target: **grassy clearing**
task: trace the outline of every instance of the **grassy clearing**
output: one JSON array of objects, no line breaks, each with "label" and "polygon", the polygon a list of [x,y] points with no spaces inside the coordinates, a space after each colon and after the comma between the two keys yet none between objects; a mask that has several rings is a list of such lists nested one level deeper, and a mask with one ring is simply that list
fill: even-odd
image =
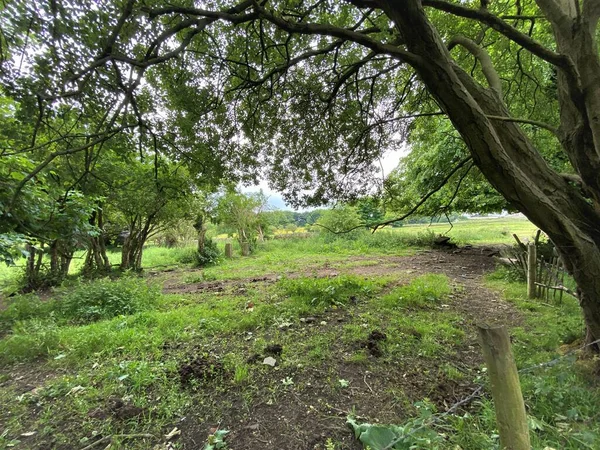
[{"label": "grassy clearing", "polygon": [[[340,450],[354,448],[354,438],[343,423],[349,414],[363,421],[398,424],[407,432],[420,426],[428,415],[469,394],[485,378],[475,338],[474,319],[456,306],[462,291],[460,281],[439,273],[415,275],[391,267],[396,255],[414,252],[401,237],[393,245],[365,248],[365,242],[315,239],[271,241],[248,258],[236,258],[202,270],[151,271],[153,276],[71,283],[54,293],[52,300],[36,301],[31,296],[16,298],[0,316],[0,448],[80,448],[109,435],[149,433],[154,438],[115,439],[112,448],[147,449],[166,442],[164,436],[177,426],[183,435],[172,442],[173,448],[202,448],[212,425],[230,429],[231,448],[289,448],[297,442]],[[600,439],[597,408],[600,392],[594,381],[595,360],[568,358],[557,365],[523,374],[522,380],[535,448],[593,448]],[[559,306],[525,299],[525,285],[510,281],[510,273],[499,271],[486,279],[487,287],[500,292],[514,306],[520,326],[512,330],[518,364],[521,368],[553,359],[582,339],[583,327],[577,301],[568,298]],[[419,433],[420,448],[473,450],[498,446],[492,405],[487,395],[463,412]],[[189,294],[161,294],[155,286],[163,280],[186,284],[217,280],[218,290],[195,291]],[[157,252],[155,261],[166,262],[179,260],[184,251]],[[251,282],[246,279],[274,273],[284,275],[276,281]],[[332,275],[318,278],[316,267],[327,267]],[[357,268],[372,268],[369,276],[350,272]],[[267,355],[276,359],[275,368],[262,364]],[[259,433],[267,427],[273,428],[267,439]],[[257,432],[247,430],[258,422],[262,428]]]},{"label": "grassy clearing", "polygon": [[453,241],[459,244],[485,245],[514,244],[513,232],[522,238],[528,237],[532,237],[537,229],[529,220],[517,218],[498,218],[496,219],[473,219],[454,223],[452,227],[447,223],[442,223],[427,225],[420,224],[416,225],[407,225],[403,227],[393,229],[393,232],[406,237],[416,236],[422,233],[444,234],[451,237]]},{"label": "grassy clearing", "polygon": [[[358,239],[345,239],[343,235],[336,238],[322,236],[294,239],[276,239],[260,244],[252,259],[239,258],[240,252],[238,243],[224,238],[217,239],[222,252],[225,242],[233,242],[235,258],[220,265],[218,269],[208,271],[207,276],[217,279],[229,279],[244,271],[244,277],[255,276],[271,271],[293,272],[305,267],[308,262],[316,263],[342,261],[347,256],[389,254],[404,255],[409,254],[415,246],[427,246],[435,234],[447,234],[460,244],[513,244],[512,232],[523,237],[532,236],[537,228],[526,219],[506,218],[497,219],[481,219],[456,222],[450,232],[448,224],[416,225],[407,225],[401,228],[387,228],[372,234],[366,231],[358,234]],[[153,270],[176,267],[191,263],[194,246],[171,249],[150,245],[144,249],[142,266],[148,270]],[[17,291],[19,279],[24,268],[24,262],[12,267],[0,266],[0,290],[11,293]],[[80,272],[85,255],[82,250],[75,254],[70,271],[73,276]],[[110,249],[107,254],[112,265],[118,266],[121,257],[120,249]]]}]

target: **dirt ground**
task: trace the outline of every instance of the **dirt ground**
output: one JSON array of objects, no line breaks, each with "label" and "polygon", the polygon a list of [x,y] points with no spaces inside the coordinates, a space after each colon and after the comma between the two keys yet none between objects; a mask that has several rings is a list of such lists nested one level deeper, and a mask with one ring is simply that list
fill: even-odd
[{"label": "dirt ground", "polygon": [[[183,361],[173,379],[190,392],[195,404],[185,416],[170,425],[165,434],[176,426],[181,432],[173,447],[148,442],[148,448],[179,448],[196,450],[204,448],[208,435],[218,429],[229,429],[226,441],[230,450],[324,450],[328,439],[336,444],[335,450],[357,450],[361,447],[345,424],[349,414],[364,422],[401,423],[415,415],[414,403],[427,398],[440,412],[470,394],[475,387],[472,381],[482,361],[475,333],[477,323],[519,325],[522,320],[514,307],[502,299],[500,294],[485,288],[482,277],[494,268],[495,248],[469,248],[423,251],[411,256],[355,256],[338,263],[316,265],[285,276],[290,278],[307,276],[334,277],[342,273],[363,276],[397,276],[399,286],[421,274],[438,273],[448,276],[453,292],[440,308],[456,313],[460,318],[459,325],[466,337],[460,346],[435,359],[406,357],[392,364],[383,357],[380,346],[387,342],[392,343],[399,336],[387,336],[379,330],[371,330],[368,340],[360,344],[369,359],[363,364],[352,364],[347,357],[358,350],[341,341],[332,342],[330,357],[320,364],[294,368],[288,366],[256,371],[251,383],[245,386],[227,385],[224,389],[220,380],[231,379],[231,374],[226,374],[218,358],[230,352],[243,353],[250,365],[262,366],[263,356],[272,355],[280,359],[286,354],[279,342],[271,342],[259,356],[243,336],[216,337],[208,348],[185,347],[182,351],[190,357]],[[181,280],[196,270],[166,273],[163,292],[182,294],[234,292],[275,283],[281,277],[277,272],[247,279],[186,283]],[[303,320],[302,325],[290,331],[294,339],[301,340],[322,332],[339,330],[354,319],[359,304],[326,312]],[[8,382],[18,392],[29,392],[58,374],[44,373],[31,364],[11,367]],[[89,412],[88,417],[121,421],[144,421],[144,411],[125,404],[116,404],[120,399],[107,399],[106,405]],[[443,375],[438,368],[447,363],[466,376],[457,380]],[[165,344],[165,355],[183,353],[176,342],[173,348]],[[35,448],[79,449],[80,445],[55,447],[51,442]],[[347,388],[335,388],[339,379],[347,380]],[[294,378],[293,386],[281,387],[284,380]]]},{"label": "dirt ground", "polygon": [[[327,439],[332,439],[340,449],[361,449],[345,424],[346,417],[351,414],[365,421],[388,423],[400,423],[410,417],[414,412],[410,405],[427,397],[441,411],[471,393],[475,389],[470,377],[457,381],[441,376],[437,368],[421,359],[408,359],[400,364],[385,366],[370,371],[367,367],[348,364],[343,357],[349,351],[340,343],[335,343],[334,358],[322,367],[304,368],[289,374],[302,381],[278,397],[275,401],[261,389],[253,394],[254,400],[249,406],[243,402],[241,393],[232,391],[213,400],[221,403],[222,416],[217,421],[199,411],[186,417],[178,425],[182,431],[181,442],[184,449],[199,449],[205,441],[210,430],[220,427],[230,430],[227,440],[230,449],[237,450],[281,449],[294,450],[324,450]],[[466,374],[472,374],[482,362],[475,334],[475,323],[500,323],[512,326],[520,324],[519,313],[498,294],[482,286],[482,277],[495,267],[493,257],[497,252],[492,248],[466,248],[424,251],[409,257],[376,257],[377,264],[344,268],[343,272],[364,276],[398,275],[399,280],[406,280],[423,273],[440,273],[448,276],[454,289],[446,307],[460,314],[464,319],[461,324],[467,336],[464,345],[438,360],[434,364],[450,363]],[[232,289],[241,289],[257,283],[275,283],[279,274],[273,273],[258,278],[183,284],[174,279],[165,282],[164,292],[170,293],[219,292]],[[286,276],[291,277],[309,276],[333,277],[342,271],[333,267],[321,266]],[[315,319],[326,319],[327,323],[335,326],[348,322],[350,311],[340,310]],[[277,371],[255,384],[268,387],[289,375],[285,372]],[[332,373],[348,381],[350,389],[334,391],[330,388]],[[373,257],[350,257],[347,262],[373,259]],[[215,342],[216,347],[228,344]],[[370,358],[376,358],[377,354],[371,353]]]}]

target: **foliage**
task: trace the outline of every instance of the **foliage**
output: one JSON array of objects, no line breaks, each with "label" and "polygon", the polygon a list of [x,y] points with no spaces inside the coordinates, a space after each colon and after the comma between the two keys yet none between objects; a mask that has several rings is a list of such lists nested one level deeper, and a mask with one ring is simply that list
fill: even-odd
[{"label": "foliage", "polygon": [[313,209],[313,210],[301,212],[295,211],[284,210],[264,211],[263,214],[271,227],[281,229],[293,224],[299,227],[305,227],[309,225],[313,225],[320,217],[323,214],[324,210],[320,209]]},{"label": "foliage", "polygon": [[227,450],[227,444],[225,440],[226,435],[229,434],[229,430],[218,430],[208,436],[208,441],[203,450],[215,450],[220,449]]},{"label": "foliage", "polygon": [[458,212],[470,212],[483,213],[498,212],[512,208],[506,201],[489,183],[472,163],[468,163],[445,183],[443,181],[450,171],[468,156],[468,149],[448,119],[437,117],[432,117],[415,122],[411,128],[410,137],[411,152],[402,158],[398,166],[385,180],[384,199],[387,210],[399,214],[407,212],[416,206],[417,202],[442,185],[418,210],[418,214],[433,216]]},{"label": "foliage", "polygon": [[245,243],[249,244],[251,248],[255,246],[257,239],[264,238],[265,229],[267,225],[267,221],[263,215],[267,200],[262,192],[245,194],[234,190],[228,191],[218,199],[217,210],[217,220],[226,227],[230,234],[237,233],[237,239],[240,245]]},{"label": "foliage", "polygon": [[216,264],[219,262],[222,256],[220,251],[215,240],[209,238],[204,241],[204,246],[201,252],[196,252],[194,264],[199,267],[203,267]]},{"label": "foliage", "polygon": [[443,442],[442,437],[429,427],[423,425],[428,423],[432,416],[433,412],[433,406],[426,403],[418,403],[416,406],[420,416],[402,425],[389,425],[362,423],[358,423],[354,418],[348,417],[347,422],[348,426],[353,430],[356,438],[364,445],[365,449],[378,450],[390,449],[403,450],[410,450],[416,448],[439,449]]},{"label": "foliage", "polygon": [[328,241],[338,238],[352,240],[356,239],[364,229],[359,229],[362,224],[359,214],[356,208],[348,205],[342,205],[335,208],[327,210],[323,213],[317,222]]},{"label": "foliage", "polygon": [[75,285],[64,288],[62,294],[57,302],[58,312],[72,323],[87,323],[123,315],[130,315],[141,311],[150,310],[156,307],[161,297],[159,287],[143,282],[135,276],[124,276],[116,281],[107,278],[90,281],[79,281]]},{"label": "foliage", "polygon": [[15,233],[8,233],[6,234],[0,234],[0,262],[4,262],[8,266],[15,264],[15,260],[29,255],[24,251],[24,247],[27,242],[24,235]]}]

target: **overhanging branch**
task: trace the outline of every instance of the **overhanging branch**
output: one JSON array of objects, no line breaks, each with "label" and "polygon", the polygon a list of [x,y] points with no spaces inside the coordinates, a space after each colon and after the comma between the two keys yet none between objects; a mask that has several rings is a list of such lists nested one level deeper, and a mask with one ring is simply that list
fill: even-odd
[{"label": "overhanging branch", "polygon": [[522,46],[535,55],[550,63],[567,71],[571,77],[577,78],[572,62],[568,56],[557,53],[547,48],[539,42],[509,24],[497,16],[484,9],[477,10],[443,0],[422,0],[423,6],[431,7],[458,16],[478,21],[489,26],[509,39]]},{"label": "overhanging branch", "polygon": [[376,224],[373,228],[374,233],[377,229],[405,219],[413,214],[433,195],[444,187],[452,177],[455,174],[463,167],[473,159],[469,156],[464,159],[457,164],[452,170],[435,188],[430,191],[412,208],[406,213],[399,217]]},{"label": "overhanging branch", "polygon": [[416,67],[421,66],[422,62],[421,58],[414,54],[404,50],[394,45],[381,42],[359,31],[334,26],[315,23],[304,23],[287,21],[273,14],[257,4],[255,4],[255,8],[258,12],[260,17],[263,18],[279,28],[291,34],[318,35],[336,37],[347,41],[354,42],[370,49],[377,54],[385,54]]},{"label": "overhanging branch", "polygon": [[502,86],[500,78],[487,51],[482,48],[475,42],[463,36],[455,36],[448,44],[449,51],[457,45],[464,47],[470,53],[480,62],[484,75],[491,88],[496,90],[500,95],[502,92]]},{"label": "overhanging branch", "polygon": [[546,123],[539,121],[527,119],[520,118],[506,117],[500,116],[488,115],[487,118],[492,120],[501,121],[529,124],[541,128],[545,129],[551,132],[558,137],[558,129]]}]

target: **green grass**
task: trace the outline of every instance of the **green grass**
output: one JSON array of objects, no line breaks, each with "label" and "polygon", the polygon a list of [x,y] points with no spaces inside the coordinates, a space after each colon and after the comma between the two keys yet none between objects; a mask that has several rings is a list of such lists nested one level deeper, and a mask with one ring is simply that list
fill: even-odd
[{"label": "green grass", "polygon": [[[49,299],[37,300],[32,296],[16,297],[0,315],[0,384],[0,449],[21,440],[21,448],[36,448],[33,443],[85,447],[96,432],[102,435],[144,433],[162,436],[186,418],[203,424],[215,423],[240,411],[250,419],[256,405],[272,405],[283,410],[291,397],[318,388],[310,402],[314,407],[342,398],[345,409],[362,404],[346,403],[346,396],[373,388],[380,413],[414,418],[433,406],[414,406],[414,402],[437,392],[440,381],[454,387],[487,382],[484,370],[461,359],[466,349],[476,346],[473,325],[454,305],[453,281],[441,274],[426,274],[410,279],[405,275],[358,276],[346,272],[361,266],[373,266],[387,255],[408,254],[413,251],[400,236],[384,247],[388,232],[357,242],[319,238],[272,241],[260,246],[250,258],[236,257],[217,266],[194,270],[177,263],[186,249],[147,249],[152,263],[176,268],[153,276],[83,282],[70,280]],[[532,428],[533,448],[591,449],[600,440],[599,391],[594,376],[595,360],[568,358],[556,365],[521,375],[521,380]],[[511,281],[507,271],[499,271],[485,279],[486,287],[501,292],[521,317],[519,327],[511,330],[518,367],[523,368],[559,357],[563,345],[581,341],[584,329],[577,300],[565,296],[562,305],[526,299],[524,284]],[[472,450],[498,447],[493,406],[488,396],[471,405],[468,413],[451,416],[428,431],[445,434],[431,448]],[[213,359],[219,368],[212,379],[182,385],[179,373],[182,364],[199,357]],[[213,280],[234,280],[219,291],[161,295],[153,284],[161,282],[195,283]],[[143,410],[143,419],[119,420],[113,417],[95,418],[94,411],[105,410],[112,397],[122,399]],[[283,349],[274,369],[261,364],[266,347],[278,343]],[[136,439],[113,444],[115,448],[152,449],[156,440]],[[387,337],[377,344],[382,355],[374,357],[368,344],[374,330]],[[276,282],[257,283],[241,280],[267,274],[285,275]],[[340,275],[318,278],[315,270],[326,265]],[[402,377],[414,376],[414,389],[402,390]],[[19,375],[37,389],[24,391],[16,379]],[[20,436],[29,431],[36,431],[34,438]],[[248,358],[258,354],[258,364]],[[340,378],[350,383],[342,389]],[[343,438],[345,430],[331,437]]]},{"label": "green grass", "polygon": [[406,307],[426,307],[424,306],[439,304],[443,298],[451,292],[446,275],[437,274],[428,274],[417,277],[410,284],[392,289],[392,291],[381,297],[380,301],[388,307],[394,308],[395,307],[401,308]]},{"label": "green grass", "polygon": [[[328,262],[341,262],[348,256],[381,255],[389,254],[406,255],[414,251],[414,246],[425,245],[431,242],[431,236],[438,234],[447,234],[460,244],[490,245],[495,244],[514,244],[513,232],[523,238],[534,235],[536,227],[526,219],[508,218],[497,219],[474,219],[456,222],[450,231],[448,224],[417,225],[409,225],[399,228],[385,228],[373,234],[366,231],[357,234],[357,239],[347,239],[345,235],[327,237],[325,232],[322,236],[293,239],[277,239],[260,243],[255,253],[249,258],[241,258],[238,242],[233,241],[234,251],[234,258],[215,267],[206,269],[206,274],[214,279],[242,278],[262,275],[266,273],[289,273],[297,271],[307,266]],[[142,265],[147,271],[181,266],[181,261],[189,260],[189,254],[194,251],[194,246],[171,249],[149,245],[144,249]],[[11,293],[16,292],[25,265],[22,259],[17,265],[12,267],[0,266],[0,292]],[[76,275],[82,270],[85,254],[82,250],[75,253],[69,274]],[[120,262],[120,249],[110,249],[107,254],[111,264],[116,267]],[[218,245],[223,252],[225,240],[219,240]]]},{"label": "green grass", "polygon": [[[549,367],[538,368],[519,375],[530,423],[530,432],[533,449],[555,448],[566,449],[596,449],[600,438],[600,414],[597,407],[600,401],[600,391],[597,387],[596,376],[597,359],[585,358],[578,360],[572,355]],[[488,286],[503,293],[506,299],[517,307],[525,319],[524,326],[511,330],[513,346],[519,370],[559,358],[561,354],[560,347],[572,343],[575,338],[580,343],[584,337],[584,326],[577,299],[565,297],[562,304],[549,305],[539,300],[527,300],[526,287],[523,283],[507,281],[506,270],[499,270],[487,278]],[[492,402],[486,399],[482,403],[478,414],[453,418],[452,425],[456,430],[450,441],[463,448],[491,448],[497,444],[496,428]]]},{"label": "green grass", "polygon": [[430,232],[437,234],[443,234],[451,237],[453,241],[461,245],[465,244],[480,245],[515,244],[512,234],[516,234],[521,238],[532,237],[538,228],[526,219],[512,218],[498,218],[496,219],[473,219],[455,222],[451,228],[448,223],[408,225],[398,228],[392,229],[394,233],[407,237],[413,237],[423,233]]}]

